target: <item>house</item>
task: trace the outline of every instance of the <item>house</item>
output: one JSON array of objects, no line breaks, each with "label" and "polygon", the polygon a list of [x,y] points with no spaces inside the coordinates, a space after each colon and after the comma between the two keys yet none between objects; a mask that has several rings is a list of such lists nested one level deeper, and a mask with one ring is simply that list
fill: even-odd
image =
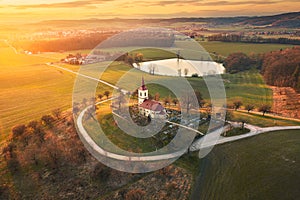
[{"label": "house", "polygon": [[138,103],[139,113],[147,117],[151,117],[153,119],[166,119],[167,116],[165,108],[161,105],[161,103],[157,101],[151,100],[148,97],[148,90],[144,83],[144,78],[142,78],[142,85],[139,87],[138,92]]}]

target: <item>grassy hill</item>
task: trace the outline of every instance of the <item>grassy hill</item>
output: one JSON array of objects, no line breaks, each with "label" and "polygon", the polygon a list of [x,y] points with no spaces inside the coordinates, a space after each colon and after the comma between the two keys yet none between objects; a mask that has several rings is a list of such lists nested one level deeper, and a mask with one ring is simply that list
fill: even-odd
[{"label": "grassy hill", "polygon": [[300,150],[300,135],[298,130],[292,131],[281,131],[268,133],[251,138],[236,142],[229,143],[215,147],[211,153],[201,162],[202,168],[198,183],[194,193],[194,199],[223,199],[221,200],[241,199],[245,200],[250,199],[262,200],[267,199],[278,199],[285,200],[298,199],[300,194],[299,187],[300,183],[299,174],[300,165],[298,161]]},{"label": "grassy hill", "polygon": [[279,44],[255,44],[247,43],[223,42],[213,41],[207,42],[203,41],[199,44],[207,51],[212,53],[213,52],[223,56],[227,56],[232,53],[238,52],[242,52],[247,54],[254,53],[265,53],[282,49],[289,48],[293,47],[293,45]]}]

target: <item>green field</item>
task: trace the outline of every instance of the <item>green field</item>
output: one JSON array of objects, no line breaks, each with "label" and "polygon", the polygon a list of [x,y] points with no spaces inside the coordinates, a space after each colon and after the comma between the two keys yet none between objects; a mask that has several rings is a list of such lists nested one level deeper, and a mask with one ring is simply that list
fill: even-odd
[{"label": "green field", "polygon": [[271,132],[236,142],[229,143],[222,145],[216,146],[208,156],[201,160],[201,169],[197,184],[194,190],[192,199],[215,200],[230,200],[234,199],[253,200],[278,199],[285,200],[298,199],[300,195],[299,184],[300,186],[300,177],[299,179],[300,169],[299,157],[300,149],[300,137],[299,130],[283,131]]},{"label": "green field", "polygon": [[[235,74],[225,74],[221,76],[224,80],[224,86],[226,91],[227,101],[228,104],[232,103],[234,100],[238,99],[242,101],[244,105],[249,104],[253,104],[258,107],[262,104],[272,104],[272,91],[264,82],[262,77],[258,71],[248,71]],[[120,77],[129,70],[131,69],[130,67],[121,63],[116,62],[112,65],[111,65],[105,73],[103,73],[102,79],[110,83],[115,84],[119,78],[115,77]],[[194,89],[200,91],[204,99],[210,101],[209,93],[205,82],[203,78],[188,78],[189,82]],[[164,97],[172,94],[169,90],[164,87],[154,84],[149,84],[149,91],[151,95],[155,95],[156,92],[159,92],[161,97]],[[170,80],[168,81],[176,80],[176,78],[172,77],[152,76],[148,74],[143,73],[140,71],[135,69],[131,72],[133,77],[138,77],[145,76],[146,78],[153,79]],[[125,87],[130,85],[130,83],[121,82]]]},{"label": "green field", "polygon": [[227,56],[232,53],[238,52],[242,52],[247,54],[254,53],[264,53],[272,51],[280,50],[281,49],[290,48],[294,46],[295,45],[275,44],[261,44],[241,43],[235,43],[227,42],[229,43],[223,42],[217,42],[211,41],[213,42],[200,42],[200,45],[207,51],[211,53],[214,52],[223,56]]},{"label": "green field", "polygon": [[280,126],[300,126],[300,122],[299,121],[289,120],[285,119],[275,118],[271,116],[262,116],[262,114],[241,112],[242,111],[234,111],[233,114],[232,121],[241,121],[242,118],[247,123],[261,127]]},{"label": "green field", "polygon": [[[0,69],[1,73],[0,86],[0,92],[1,96],[0,101],[0,130],[1,136],[5,136],[14,125],[27,122],[34,119],[40,119],[42,115],[50,113],[53,109],[58,108],[67,109],[71,107],[72,99],[72,90],[75,78],[75,75],[68,72],[45,65],[46,62],[56,62],[70,53],[75,52],[55,53],[46,53],[35,55],[15,54],[13,50],[4,43],[0,44]],[[250,71],[234,74],[226,74],[222,75],[226,91],[228,105],[234,100],[239,98],[245,104],[251,103],[257,107],[264,103],[272,104],[272,92],[264,83],[261,75],[256,71]],[[115,84],[119,78],[132,68],[121,62],[114,62],[103,74],[102,79],[113,84]],[[203,98],[209,102],[209,94],[205,82],[203,78],[187,78],[191,85],[195,90],[199,90],[202,94]],[[142,52],[145,59],[160,59],[175,55],[164,51],[157,52],[152,49],[136,50],[136,52]],[[238,48],[245,51],[256,48],[260,51],[268,51],[284,46],[267,44],[266,45],[250,44],[244,44]],[[239,43],[226,43],[206,42],[203,46],[207,45],[211,47],[211,52],[214,48],[235,51],[235,49],[230,46],[235,45],[239,46]],[[174,80],[174,77],[153,76],[135,69],[132,69],[132,76],[139,77],[143,76],[147,79],[157,79],[170,81]],[[149,85],[150,94],[153,95],[159,91],[162,100],[162,98],[171,94],[169,90],[158,85],[153,84]],[[92,66],[85,66],[85,74],[96,77],[104,70],[103,66]],[[106,90],[113,91],[109,87],[99,83],[97,93],[102,93]],[[62,66],[78,72],[79,66],[61,64]],[[129,81],[120,83],[125,88],[133,83]],[[244,45],[254,45],[253,46],[242,46]],[[84,49],[84,54],[88,51]],[[97,75],[94,74],[97,70]]]}]

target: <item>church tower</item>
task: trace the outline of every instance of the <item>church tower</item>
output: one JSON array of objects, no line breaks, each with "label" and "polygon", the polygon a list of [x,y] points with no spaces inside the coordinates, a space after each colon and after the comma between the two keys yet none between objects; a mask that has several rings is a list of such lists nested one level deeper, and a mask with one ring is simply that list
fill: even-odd
[{"label": "church tower", "polygon": [[148,91],[147,87],[146,87],[144,82],[144,78],[142,76],[142,85],[139,87],[138,92],[138,105],[141,105],[144,101],[145,100],[149,99],[148,98]]}]

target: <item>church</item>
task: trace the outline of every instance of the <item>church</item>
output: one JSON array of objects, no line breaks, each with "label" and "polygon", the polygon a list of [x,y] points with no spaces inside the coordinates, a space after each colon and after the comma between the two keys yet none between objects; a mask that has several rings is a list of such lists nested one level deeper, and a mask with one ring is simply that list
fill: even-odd
[{"label": "church", "polygon": [[148,90],[144,82],[144,78],[142,78],[142,85],[139,87],[138,92],[138,103],[139,113],[144,116],[149,117],[149,116],[153,119],[166,119],[166,112],[165,108],[161,105],[161,103],[157,101],[151,100],[148,97]]}]

